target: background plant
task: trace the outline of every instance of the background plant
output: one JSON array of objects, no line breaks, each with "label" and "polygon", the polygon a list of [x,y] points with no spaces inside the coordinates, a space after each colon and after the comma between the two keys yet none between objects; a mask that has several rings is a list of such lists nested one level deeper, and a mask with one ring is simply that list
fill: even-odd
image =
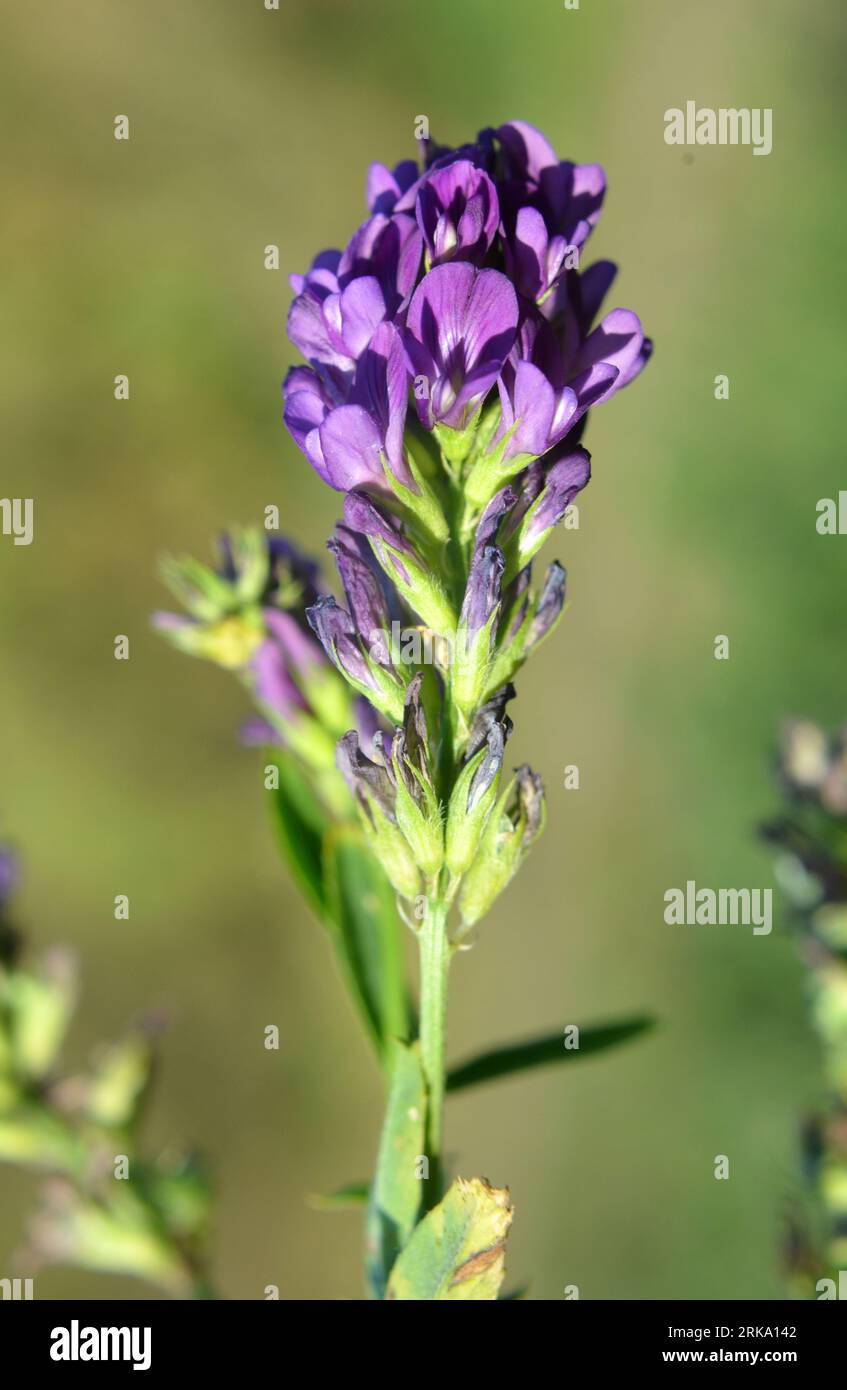
[{"label": "background plant", "polygon": [[[331,931],[388,1075],[387,1112],[375,1175],[368,1187],[366,1266],[371,1294],[379,1298],[497,1298],[511,1211],[507,1193],[480,1180],[443,1182],[443,1119],[448,978],[451,960],[512,879],[545,825],[542,780],[525,764],[503,775],[514,677],[565,610],[565,570],[555,561],[535,588],[532,560],[590,478],[590,457],[580,445],[588,411],[639,375],[652,349],[635,314],[618,308],[593,325],[617,268],[608,261],[577,269],[606,192],[602,168],[559,161],[540,131],[514,121],[454,151],[422,139],[421,164],[371,165],[367,187],[370,214],[343,251],[321,251],[305,276],[295,276],[288,332],[310,364],[292,369],[284,385],[286,425],[317,473],[344,496],[343,518],[330,542],[346,603],[313,594],[315,571],[284,541],[263,548],[254,535],[226,541],[218,572],[187,560],[167,565],[166,575],[188,616],[159,615],[158,625],[179,647],[240,670],[286,754],[271,779],[295,872]],[[388,883],[420,949],[417,1027],[410,1033],[393,907],[375,888]],[[491,1074],[566,1053],[566,1038],[557,1035],[514,1049],[498,1049],[481,1067]],[[347,786],[359,834],[339,836],[330,821],[348,821],[334,766]],[[346,696],[297,616],[303,600],[308,624],[349,691]],[[630,1024],[605,1036],[614,1041],[641,1026]]]},{"label": "background plant", "polygon": [[133,1030],[120,1042],[99,1050],[88,1070],[64,1074],[60,1058],[76,1002],[75,964],[69,953],[54,947],[36,968],[26,968],[21,959],[22,940],[12,924],[10,901],[17,877],[17,859],[10,849],[0,846],[0,1162],[17,1165],[44,1177],[39,1208],[30,1223],[25,1247],[17,1256],[15,1274],[31,1279],[46,1264],[74,1265],[86,1270],[132,1275],[175,1298],[208,1297],[209,1184],[195,1155],[171,1149],[151,1158],[142,1146],[139,1133],[143,1109],[152,1081],[157,1026],[153,1019]]},{"label": "background plant", "polygon": [[826,1102],[817,1112],[807,1114],[802,1127],[804,1197],[792,1206],[785,1246],[786,1263],[793,1287],[801,1297],[821,1297],[823,1280],[832,1280],[838,1298],[839,1273],[847,1264],[847,731],[842,729],[831,735],[810,720],[794,720],[785,727],[778,766],[783,805],[779,814],[764,827],[764,835],[777,851],[776,871],[789,909],[789,918],[808,972],[807,989],[813,1025],[818,1036],[826,1086]]}]

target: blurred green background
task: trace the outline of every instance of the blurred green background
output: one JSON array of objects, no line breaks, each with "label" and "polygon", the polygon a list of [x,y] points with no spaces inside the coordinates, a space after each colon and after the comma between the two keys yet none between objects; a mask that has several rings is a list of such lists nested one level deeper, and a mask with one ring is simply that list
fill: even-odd
[{"label": "blurred green background", "polygon": [[[520,683],[513,752],[545,775],[550,829],[453,976],[450,1051],[455,1058],[504,1038],[651,1008],[662,1028],[620,1053],[471,1092],[449,1103],[447,1138],[459,1171],[510,1185],[516,1209],[508,1277],[553,1300],[575,1282],[584,1298],[771,1298],[783,1294],[777,1254],[784,1202],[796,1185],[795,1121],[822,1085],[805,1017],[801,969],[784,934],[663,924],[663,892],[672,885],[769,886],[774,880],[753,826],[773,804],[767,761],[778,717],[791,710],[833,721],[844,715],[843,585],[847,540],[815,534],[815,502],[847,485],[841,426],[844,178],[843,7],[836,3],[583,0],[577,12],[556,1],[283,0],[279,13],[254,0],[47,0],[3,5],[0,119],[5,155],[2,495],[35,497],[35,543],[28,549],[0,539],[0,831],[14,836],[27,866],[18,915],[37,948],[61,939],[80,951],[85,995],[72,1047],[77,1059],[152,1004],[171,1014],[150,1143],[190,1137],[207,1153],[219,1186],[215,1273],[223,1297],[341,1298],[360,1297],[358,1216],[316,1214],[304,1199],[370,1172],[381,1108],[378,1082],[320,935],[276,861],[257,753],[240,750],[233,734],[247,707],[234,680],[175,654],[148,631],[148,612],[164,602],[154,563],[168,549],[206,554],[218,527],[280,505],[285,529],[319,552],[339,510],[281,426],[279,384],[289,360],[286,271],[304,269],[317,248],[343,244],[362,217],[366,163],[409,155],[415,115],[427,114],[436,138],[458,144],[483,126],[519,116],[543,127],[562,156],[605,164],[611,190],[591,250],[622,263],[614,300],[639,310],[658,347],[642,382],[598,413],[587,434],[595,465],[578,532],[561,533],[555,552],[569,565],[572,609]],[[703,106],[773,107],[774,150],[666,147],[662,113],[691,98]],[[0,1274],[19,1241],[35,1183],[0,1170]],[[40,1297],[144,1295],[131,1282],[53,1270],[38,1279]],[[130,922],[112,920],[114,894],[131,895]],[[112,659],[115,634],[130,635],[130,662]],[[730,1156],[731,1181],[713,1180],[714,1155]],[[130,401],[113,400],[115,374],[130,375]],[[713,660],[715,634],[730,635],[730,661]],[[266,244],[280,245],[281,271],[262,268]],[[280,1052],[262,1048],[267,1023],[281,1027]],[[117,113],[130,116],[130,142],[112,139]],[[716,374],[729,374],[730,400],[714,400]],[[580,765],[580,791],[562,787],[569,763]]]}]

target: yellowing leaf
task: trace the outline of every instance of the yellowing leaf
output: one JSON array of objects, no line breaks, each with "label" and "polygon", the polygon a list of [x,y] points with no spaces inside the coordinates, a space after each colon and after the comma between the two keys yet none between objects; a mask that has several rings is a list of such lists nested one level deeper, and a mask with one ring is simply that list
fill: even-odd
[{"label": "yellowing leaf", "polygon": [[508,1190],[493,1188],[483,1179],[457,1178],[441,1202],[420,1221],[394,1265],[389,1279],[386,1298],[401,1300],[496,1300],[505,1272],[505,1242],[513,1215]]}]

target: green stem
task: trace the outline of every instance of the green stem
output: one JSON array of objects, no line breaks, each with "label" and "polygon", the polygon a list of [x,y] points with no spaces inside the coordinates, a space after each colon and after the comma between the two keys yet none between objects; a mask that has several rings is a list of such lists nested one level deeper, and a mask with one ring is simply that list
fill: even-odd
[{"label": "green stem", "polygon": [[450,957],[450,948],[447,930],[448,905],[440,899],[430,897],[419,937],[420,951],[420,1042],[421,1062],[427,1089],[427,1155],[429,1159],[429,1181],[428,1192],[434,1196],[431,1206],[440,1199],[440,1179],[445,1081],[445,1057],[447,986]]}]

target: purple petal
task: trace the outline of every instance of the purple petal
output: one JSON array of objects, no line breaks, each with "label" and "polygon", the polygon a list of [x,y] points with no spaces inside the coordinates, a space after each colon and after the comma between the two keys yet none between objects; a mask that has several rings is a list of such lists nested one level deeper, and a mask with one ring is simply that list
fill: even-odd
[{"label": "purple petal", "polygon": [[[284,387],[285,397],[283,416],[285,424],[298,446],[306,453],[306,439],[313,430],[318,428],[325,418],[328,410],[328,405],[321,392],[309,389],[288,390],[290,375]],[[308,369],[299,369],[303,372]]]},{"label": "purple petal", "polygon": [[543,587],[530,624],[527,635],[526,650],[530,649],[543,639],[558,617],[564,605],[566,590],[566,571],[557,561],[553,561],[549,567],[545,576]]},{"label": "purple petal", "polygon": [[372,486],[385,489],[385,479],[381,459],[383,442],[378,425],[370,414],[360,405],[351,404],[339,407],[329,413],[319,429],[320,450],[325,467],[325,479],[338,491],[347,492],[356,487]]},{"label": "purple petal", "polygon": [[0,913],[4,908],[9,898],[16,889],[19,879],[19,866],[17,856],[9,848],[4,846],[0,850]]},{"label": "purple petal", "polygon": [[487,622],[499,604],[501,595],[501,586],[505,565],[503,553],[497,546],[488,545],[475,554],[471,566],[460,616],[460,629],[472,639]]},{"label": "purple petal", "polygon": [[313,290],[307,289],[294,300],[289,310],[287,322],[288,336],[305,358],[313,362],[322,363],[343,371],[350,368],[349,356],[339,352],[331,339],[323,313],[323,301],[317,298]]},{"label": "purple petal", "polygon": [[254,715],[241,724],[238,733],[239,742],[246,747],[261,747],[271,745],[284,745],[284,740],[280,732],[271,725],[268,721]]},{"label": "purple petal", "polygon": [[644,336],[638,316],[630,310],[616,309],[607,314],[599,325],[586,340],[576,360],[575,371],[581,372],[599,363],[604,363],[616,368],[619,375],[629,371],[638,358],[644,341]]},{"label": "purple petal", "polygon": [[375,688],[375,684],[360,645],[356,627],[349,613],[339,605],[332,596],[318,598],[316,603],[306,610],[307,619],[330,660],[345,674],[358,683]]},{"label": "purple petal", "polygon": [[300,673],[307,674],[313,666],[323,664],[323,654],[321,649],[291,612],[267,607],[264,611],[265,624],[270,636],[274,638],[285,658],[287,664],[294,667]]},{"label": "purple petal", "polygon": [[612,393],[619,374],[617,368],[605,363],[600,363],[575,377],[571,383],[571,388],[578,400],[578,406],[571,419],[571,426],[575,425],[588,409],[604,400]]},{"label": "purple petal", "polygon": [[372,213],[380,213],[388,215],[394,210],[395,205],[404,192],[412,186],[418,177],[418,167],[415,161],[407,160],[399,163],[392,172],[380,162],[372,162],[368,171],[366,189],[366,200]]},{"label": "purple petal", "polygon": [[403,441],[408,398],[408,367],[400,333],[394,325],[387,322],[379,325],[359,363],[350,399],[366,408],[377,423],[384,445],[385,453],[394,476],[415,492],[417,487],[406,464]]},{"label": "purple petal", "polygon": [[385,300],[378,280],[373,276],[363,276],[353,281],[338,294],[328,296],[323,305],[323,312],[332,344],[339,353],[356,361],[367,346],[377,326],[386,316]]},{"label": "purple petal", "polygon": [[282,720],[286,721],[296,716],[297,711],[306,709],[307,705],[289,672],[284,651],[276,641],[269,639],[261,644],[251,663],[255,694],[258,700]]},{"label": "purple petal", "polygon": [[518,320],[518,306],[514,289],[506,277],[496,270],[478,270],[464,262],[454,262],[435,268],[425,276],[412,298],[407,317],[406,347],[414,372],[429,379],[429,397],[416,401],[422,422],[428,427],[440,420],[452,428],[463,428],[496,379],[513,342]]},{"label": "purple petal", "polygon": [[381,635],[389,633],[392,617],[387,590],[387,582],[375,563],[371,547],[363,536],[340,524],[327,546],[334,555],[350,612],[358,632],[382,666],[389,666],[388,638]]},{"label": "purple petal", "polygon": [[597,261],[580,274],[579,279],[583,331],[587,333],[598,313],[603,300],[617,275],[617,266],[609,261]]},{"label": "purple petal", "polygon": [[547,471],[544,489],[527,523],[522,539],[522,549],[529,552],[563,517],[567,508],[590,479],[590,457],[586,450],[579,448],[572,453],[564,456]]},{"label": "purple petal", "polygon": [[535,127],[523,121],[513,121],[500,126],[496,133],[516,170],[524,177],[534,182],[538,182],[543,170],[558,163],[556,154],[544,135]]},{"label": "purple petal", "polygon": [[433,172],[419,189],[416,206],[416,217],[434,265],[445,259],[463,259],[481,262],[491,244],[499,223],[499,205],[494,185],[486,173],[466,160],[459,160]]}]

